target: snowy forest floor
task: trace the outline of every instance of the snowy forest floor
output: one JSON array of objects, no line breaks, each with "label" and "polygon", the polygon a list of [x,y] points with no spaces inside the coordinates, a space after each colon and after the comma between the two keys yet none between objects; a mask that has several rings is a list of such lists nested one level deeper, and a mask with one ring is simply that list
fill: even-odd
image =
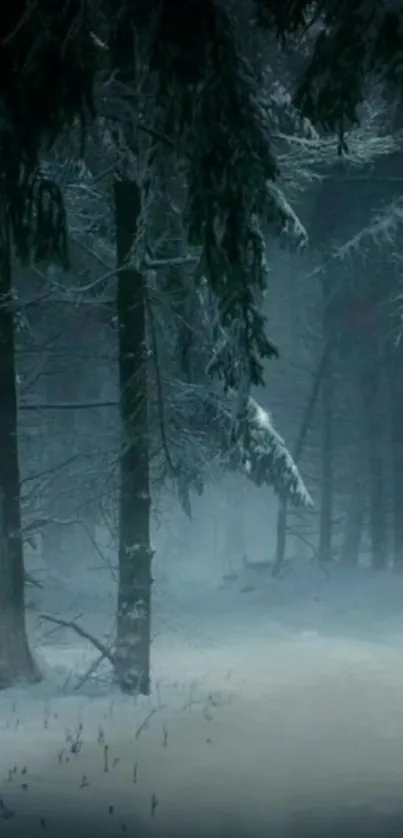
[{"label": "snowy forest floor", "polygon": [[[316,838],[330,836],[403,836],[403,577],[333,569],[329,575],[312,568],[295,571],[280,581],[267,580],[260,590],[242,593],[236,584],[232,590],[198,584],[177,586],[175,591],[155,585],[152,697],[136,700],[119,695],[108,683],[106,670],[77,690],[77,683],[98,653],[70,631],[36,621],[39,610],[75,620],[106,642],[113,627],[114,592],[88,574],[65,581],[49,580],[44,591],[32,594],[37,606],[28,612],[31,636],[45,679],[30,691],[14,690],[0,694],[0,827],[2,836],[77,835],[179,836],[219,838]],[[105,744],[109,763],[105,767]]]}]

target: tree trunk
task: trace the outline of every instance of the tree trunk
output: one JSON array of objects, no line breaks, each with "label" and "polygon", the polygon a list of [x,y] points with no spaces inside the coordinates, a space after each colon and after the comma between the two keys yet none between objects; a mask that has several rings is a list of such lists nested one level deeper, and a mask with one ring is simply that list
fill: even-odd
[{"label": "tree trunk", "polygon": [[384,465],[383,416],[382,380],[381,366],[377,357],[369,360],[369,367],[363,375],[363,391],[365,400],[368,425],[367,432],[369,471],[370,533],[371,543],[371,563],[374,570],[383,570],[387,565],[387,540],[385,486]]},{"label": "tree trunk", "polygon": [[288,504],[286,498],[280,498],[277,520],[276,531],[276,549],[275,558],[272,570],[272,576],[276,577],[279,573],[284,563],[287,543],[287,536]]},{"label": "tree trunk", "polygon": [[360,478],[351,482],[351,491],[347,513],[344,538],[341,561],[344,565],[352,567],[358,565],[359,560],[366,503],[366,495],[365,486]]},{"label": "tree trunk", "polygon": [[403,572],[403,355],[402,348],[395,348],[389,360],[388,368],[389,372],[390,409],[391,429],[392,457],[392,484],[393,488],[392,505],[393,531],[393,555],[394,569]]},{"label": "tree trunk", "polygon": [[[313,419],[316,406],[323,381],[331,361],[332,347],[332,341],[328,340],[323,351],[313,382],[309,399],[305,409],[299,434],[293,454],[294,462],[298,465],[302,453],[304,448]],[[287,498],[280,499],[276,533],[277,533],[275,562],[274,562],[272,574],[276,576],[280,570],[284,562],[287,537]]]},{"label": "tree trunk", "polygon": [[239,572],[243,566],[243,562],[247,554],[245,538],[244,494],[242,490],[242,486],[238,482],[231,484],[227,496],[226,532],[225,547],[225,565],[227,573]]},{"label": "tree trunk", "polygon": [[322,390],[322,424],[321,447],[321,494],[319,528],[319,561],[327,563],[332,560],[333,501],[333,485],[334,477],[333,472],[334,462],[333,429],[334,395],[334,387],[333,370],[331,365],[324,380]]},{"label": "tree trunk", "polygon": [[118,604],[117,613],[117,641],[115,674],[122,691],[149,694],[151,594],[152,579],[151,574],[152,551],[150,543],[150,499],[147,378],[146,312],[145,304],[146,290],[144,275],[131,267],[122,267],[128,264],[136,232],[136,225],[140,210],[140,190],[132,180],[123,179],[115,183],[115,198],[117,257],[117,296],[119,343],[120,409],[123,441],[120,462],[119,556]]},{"label": "tree trunk", "polygon": [[12,307],[12,284],[10,258],[10,249],[7,242],[3,247],[0,257],[0,689],[21,683],[34,683],[41,678],[29,648],[25,622],[24,567],[23,544],[21,531],[20,486],[17,433],[17,406],[13,318]]},{"label": "tree trunk", "polygon": [[341,554],[341,563],[346,566],[357,566],[359,562],[364,521],[368,497],[368,467],[366,431],[366,413],[365,406],[362,402],[359,384],[354,388],[358,396],[359,416],[357,416],[355,431],[352,437],[352,449],[350,453],[350,477],[347,495],[348,499],[347,504],[343,544]]},{"label": "tree trunk", "polygon": [[[64,409],[49,409],[43,414],[48,440],[43,456],[43,467],[49,470],[50,479],[42,500],[44,517],[48,519],[42,530],[42,558],[49,574],[65,578],[75,574],[82,565],[81,556],[88,554],[88,544],[84,553],[80,550],[82,533],[74,523],[64,524],[59,522],[76,520],[78,516],[77,510],[83,502],[79,494],[81,482],[74,478],[80,466],[81,443],[84,418],[82,414],[68,408]],[[77,331],[81,327],[77,312],[71,307],[63,311],[63,330],[56,328],[50,332],[54,350],[49,353],[45,370],[45,395],[47,406],[56,403],[68,405],[79,404],[81,399],[86,400],[82,393],[82,382],[84,362],[80,356],[82,339]],[[58,465],[70,457],[74,459],[65,465]],[[52,316],[48,309],[47,316]]]},{"label": "tree trunk", "polygon": [[[324,376],[322,388],[321,456],[321,484],[319,522],[319,548],[318,555],[320,563],[328,563],[332,561],[333,512],[334,498],[334,443],[333,436],[334,404],[334,352],[331,351]],[[322,275],[323,325],[323,338],[334,333],[336,326],[336,314],[334,308],[333,292],[334,278],[332,270]]]}]

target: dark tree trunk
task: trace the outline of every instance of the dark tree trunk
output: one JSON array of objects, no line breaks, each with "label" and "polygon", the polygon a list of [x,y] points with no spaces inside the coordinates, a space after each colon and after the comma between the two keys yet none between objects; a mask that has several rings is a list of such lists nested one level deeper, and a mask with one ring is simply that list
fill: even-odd
[{"label": "dark tree trunk", "polygon": [[369,503],[371,551],[371,563],[374,570],[383,570],[387,565],[387,539],[384,458],[383,413],[382,372],[380,361],[376,358],[371,358],[369,362],[367,369],[364,373],[362,383],[368,424],[367,431],[369,474]]},{"label": "dark tree trunk", "polygon": [[390,407],[392,455],[392,484],[393,488],[392,505],[393,527],[393,555],[394,569],[403,572],[403,351],[399,346],[391,353],[388,366],[389,372]]},{"label": "dark tree trunk", "polygon": [[328,563],[332,560],[333,501],[333,490],[334,476],[333,472],[334,464],[333,427],[334,399],[334,382],[332,366],[331,364],[324,379],[322,390],[322,412],[321,447],[321,492],[319,526],[319,561]]},{"label": "dark tree trunk", "polygon": [[283,566],[285,558],[287,541],[288,504],[286,498],[280,498],[279,505],[276,528],[276,549],[275,558],[272,571],[273,578],[277,576]]},{"label": "dark tree trunk", "polygon": [[12,298],[12,285],[9,247],[3,244],[3,250],[0,254],[0,689],[23,682],[33,683],[39,680],[40,676],[29,649],[25,622],[24,569],[23,542],[21,532],[20,489],[17,432],[17,407],[13,315],[11,306]]},{"label": "dark tree trunk", "polygon": [[342,551],[342,563],[347,566],[357,566],[359,562],[361,544],[367,496],[365,486],[359,475],[356,479],[352,479],[345,527],[344,540]]},{"label": "dark tree trunk", "polygon": [[358,395],[357,406],[359,410],[355,430],[352,435],[353,446],[350,452],[350,477],[347,496],[348,497],[345,522],[344,537],[341,555],[341,563],[347,566],[357,566],[359,562],[365,516],[368,498],[368,472],[366,413],[361,398],[358,384],[355,388],[356,395]]},{"label": "dark tree trunk", "polygon": [[236,484],[230,490],[227,497],[226,544],[226,567],[228,572],[232,572],[235,568],[237,572],[242,568],[244,559],[247,555],[247,550],[245,536],[244,494],[240,485]]},{"label": "dark tree trunk", "polygon": [[146,298],[145,276],[131,267],[122,267],[128,264],[135,237],[137,220],[140,212],[140,195],[138,186],[130,180],[123,179],[115,183],[116,236],[117,240],[117,262],[120,395],[120,411],[123,437],[120,464],[119,571],[117,620],[116,678],[123,691],[149,694],[150,667],[151,573],[152,551],[150,543],[150,494],[147,387]]},{"label": "dark tree trunk", "polygon": [[[115,658],[115,677],[123,692],[149,694],[150,686],[151,595],[152,578],[151,574],[152,552],[150,541],[150,496],[146,314],[147,293],[145,276],[129,263],[138,255],[133,252],[141,209],[141,192],[138,185],[127,172],[123,156],[114,189],[117,269],[117,308],[120,402],[122,441],[120,460],[119,546],[118,600],[117,605],[117,636]],[[133,108],[131,92],[136,84],[136,69],[135,42],[131,17],[124,11],[115,17],[110,40],[110,53],[112,68],[122,85],[122,98],[128,90],[127,107]],[[130,125],[128,139],[129,144],[134,141]]]},{"label": "dark tree trunk", "polygon": [[[44,378],[46,405],[65,404],[67,409],[46,410],[43,420],[46,424],[47,443],[43,456],[43,465],[50,473],[49,485],[43,494],[43,512],[47,522],[42,529],[42,555],[46,570],[61,577],[67,577],[77,572],[77,567],[82,565],[81,557],[88,552],[88,544],[84,544],[87,552],[82,552],[80,541],[83,536],[81,529],[73,523],[67,524],[62,522],[77,520],[82,500],[79,494],[81,486],[75,475],[79,467],[80,443],[83,428],[78,425],[83,422],[83,415],[67,407],[86,399],[82,392],[82,383],[84,359],[80,357],[82,340],[79,331],[80,327],[79,310],[75,311],[70,306],[63,310],[63,329],[61,333],[58,327],[50,332],[54,350],[49,353]],[[63,465],[71,457],[73,462]],[[52,315],[48,308],[47,315],[49,319]]]},{"label": "dark tree trunk", "polygon": [[[328,563],[332,561],[333,512],[334,496],[334,446],[333,433],[334,411],[334,352],[330,351],[328,364],[325,372],[321,391],[322,395],[321,451],[321,473],[320,496],[319,529],[319,562]],[[330,340],[329,335],[333,334],[336,326],[334,307],[332,299],[334,279],[333,272],[329,271],[322,275],[323,325],[323,331],[324,339]]]}]

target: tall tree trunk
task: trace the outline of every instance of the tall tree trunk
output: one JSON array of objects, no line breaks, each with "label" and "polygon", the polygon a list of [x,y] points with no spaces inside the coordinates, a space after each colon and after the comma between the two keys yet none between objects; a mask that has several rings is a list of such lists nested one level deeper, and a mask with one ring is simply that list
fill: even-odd
[{"label": "tall tree trunk", "polygon": [[150,667],[151,573],[152,551],[150,541],[150,496],[147,379],[146,313],[145,303],[146,291],[144,275],[131,267],[127,267],[135,238],[137,221],[141,208],[140,190],[133,181],[123,179],[115,183],[115,198],[117,253],[117,263],[120,394],[120,411],[123,437],[120,461],[119,568],[117,623],[116,678],[123,691],[149,694]]},{"label": "tall tree trunk", "polygon": [[[333,433],[334,395],[334,352],[331,352],[324,377],[322,388],[321,458],[321,485],[319,523],[319,562],[328,563],[332,561],[333,510],[334,498],[334,448]],[[336,327],[334,304],[332,297],[333,292],[334,278],[332,270],[322,274],[323,326],[324,339],[331,340],[328,336],[333,334]]]},{"label": "tall tree trunk", "polygon": [[[78,423],[84,418],[74,410],[68,409],[68,405],[78,404],[82,396],[81,390],[84,362],[80,355],[81,339],[79,332],[80,324],[77,320],[79,310],[70,306],[63,309],[63,331],[57,325],[51,333],[53,351],[49,353],[44,373],[45,396],[48,409],[43,415],[48,441],[43,457],[43,465],[49,472],[51,478],[43,499],[44,517],[48,519],[42,530],[42,558],[48,572],[63,577],[73,575],[82,564],[82,531],[74,522],[67,525],[59,522],[76,520],[82,501],[78,493],[74,472],[79,466],[81,428]],[[51,404],[65,404],[67,409],[50,409]],[[76,462],[62,464],[68,457],[77,458]],[[47,317],[52,318],[52,310],[47,308]],[[88,554],[88,544],[84,546]]]},{"label": "tall tree trunk", "polygon": [[238,482],[231,484],[227,497],[227,503],[225,553],[225,560],[226,572],[230,573],[234,571],[238,572],[242,569],[244,560],[247,556],[247,551],[245,537],[245,532],[244,495],[241,484]]},{"label": "tall tree trunk", "polygon": [[[322,385],[331,361],[332,347],[332,341],[328,340],[323,350],[317,370],[313,380],[311,392],[305,409],[296,445],[293,454],[294,462],[298,465],[302,453],[304,448],[313,419],[315,410]],[[280,570],[284,562],[287,537],[287,498],[280,499],[276,533],[277,535],[275,560],[272,572],[273,576],[276,576]]]},{"label": "tall tree trunk", "polygon": [[288,509],[288,503],[286,498],[279,498],[279,505],[276,528],[276,550],[274,563],[272,569],[272,576],[275,577],[279,574],[284,563],[287,543],[287,531]]},{"label": "tall tree trunk", "polygon": [[[147,300],[146,277],[129,263],[139,255],[133,252],[136,241],[137,226],[141,211],[141,190],[126,166],[123,154],[114,188],[117,268],[117,309],[121,430],[119,526],[119,559],[115,677],[123,692],[149,694],[150,688],[151,592],[152,581],[151,570],[153,552],[150,541],[150,501],[146,304]],[[110,41],[111,68],[122,85],[122,98],[128,90],[127,107],[134,107],[130,92],[136,89],[137,58],[135,53],[136,45],[131,16],[125,10],[114,18]],[[133,137],[130,126],[128,144],[132,143]]]},{"label": "tall tree trunk", "polygon": [[393,527],[393,556],[394,568],[400,572],[403,572],[403,352],[400,346],[393,349],[388,363],[389,375],[390,411],[391,425],[392,461],[392,484],[393,488],[392,505]]},{"label": "tall tree trunk", "polygon": [[12,283],[9,242],[3,244],[0,254],[0,689],[22,682],[33,683],[39,680],[40,676],[29,649],[25,620],[24,567],[23,544],[21,532],[20,485],[17,433],[17,407],[13,316],[12,307]]},{"label": "tall tree trunk", "polygon": [[[362,482],[361,475],[357,474],[357,479],[352,479],[345,527],[344,540],[341,560],[344,565],[352,567],[358,565],[361,545],[366,503],[367,497],[365,484]],[[356,469],[358,465],[354,461]]]},{"label": "tall tree trunk", "polygon": [[359,390],[359,383],[355,390],[358,395],[359,416],[357,420],[355,432],[352,438],[353,445],[350,454],[350,477],[347,495],[348,503],[346,514],[343,544],[341,554],[341,563],[347,566],[357,566],[359,561],[365,515],[368,497],[368,467],[366,429],[366,414]]},{"label": "tall tree trunk", "polygon": [[319,526],[319,561],[328,563],[332,560],[333,501],[334,465],[333,426],[334,400],[334,382],[332,363],[323,382],[322,393],[321,466],[321,492]]},{"label": "tall tree trunk", "polygon": [[383,570],[387,564],[387,537],[385,487],[384,462],[383,415],[382,374],[380,361],[376,358],[370,358],[366,372],[364,372],[362,385],[365,400],[368,425],[367,430],[369,473],[369,500],[371,551],[371,563],[374,570]]}]

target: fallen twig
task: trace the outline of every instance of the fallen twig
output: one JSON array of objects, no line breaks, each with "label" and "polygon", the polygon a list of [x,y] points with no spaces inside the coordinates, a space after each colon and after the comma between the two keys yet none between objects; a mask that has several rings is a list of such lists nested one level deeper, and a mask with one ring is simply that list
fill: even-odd
[{"label": "fallen twig", "polygon": [[159,707],[158,707],[151,709],[151,710],[137,729],[135,733],[135,740],[138,740],[142,732],[147,728],[148,724],[152,717],[156,714],[158,710],[163,709]]},{"label": "fallen twig", "polygon": [[[101,663],[105,660],[105,656],[102,652],[99,657],[97,657],[95,661],[93,661],[91,665],[81,677],[78,681],[74,688],[77,692],[91,677],[99,667]],[[112,646],[110,651],[112,655]]]},{"label": "fallen twig", "polygon": [[49,615],[41,614],[39,620],[49,622],[62,627],[71,629],[82,638],[87,640],[97,649],[100,654],[110,662],[112,666],[115,666],[115,659],[111,649],[109,649],[93,635],[73,621],[69,621]]}]

